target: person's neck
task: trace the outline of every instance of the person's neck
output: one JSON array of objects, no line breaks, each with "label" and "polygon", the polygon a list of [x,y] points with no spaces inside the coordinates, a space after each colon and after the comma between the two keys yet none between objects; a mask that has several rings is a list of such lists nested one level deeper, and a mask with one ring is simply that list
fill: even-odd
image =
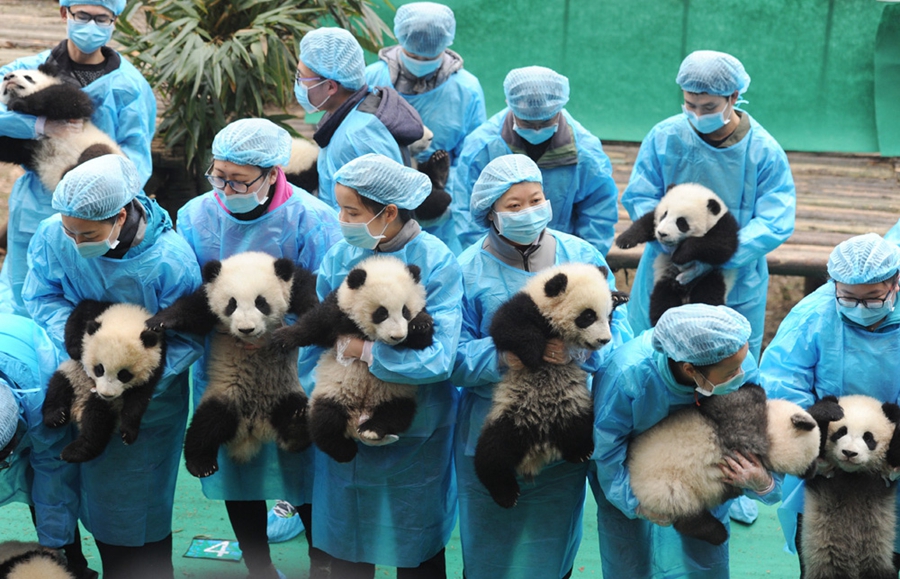
[{"label": "person's neck", "polygon": [[404,225],[398,217],[392,221],[382,235],[386,236],[378,243],[386,243],[390,241],[396,237],[400,232]]},{"label": "person's neck", "polygon": [[346,102],[355,92],[350,92],[341,90],[330,97],[322,107],[323,110],[330,114],[332,114]]},{"label": "person's neck", "polygon": [[74,44],[72,40],[68,40],[67,45],[68,54],[71,61],[77,64],[84,65],[92,65],[101,64],[105,58],[102,53],[102,49],[98,49],[89,55],[83,52]]},{"label": "person's neck", "polygon": [[727,138],[737,129],[740,124],[740,118],[735,108],[732,105],[732,111],[729,122],[713,132],[705,135],[706,138],[711,141],[723,141]]}]

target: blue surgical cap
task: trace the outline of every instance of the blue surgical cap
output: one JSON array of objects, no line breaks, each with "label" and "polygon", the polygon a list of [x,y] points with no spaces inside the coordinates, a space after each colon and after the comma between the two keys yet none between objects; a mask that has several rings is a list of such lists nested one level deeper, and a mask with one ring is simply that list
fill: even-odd
[{"label": "blue surgical cap", "polygon": [[420,56],[431,58],[436,58],[449,46],[453,43],[456,25],[455,17],[451,9],[445,5],[429,2],[416,2],[401,6],[396,13],[394,21],[394,32],[401,46],[410,53]]},{"label": "blue surgical cap", "polygon": [[15,434],[18,422],[19,415],[17,402],[11,391],[11,386],[0,380],[0,449],[4,448],[11,441]]},{"label": "blue surgical cap", "polygon": [[676,81],[684,91],[695,93],[704,93],[722,96],[728,96],[737,91],[742,95],[748,88],[751,80],[740,61],[731,55],[722,52],[702,50],[693,52],[684,59],[679,70]]},{"label": "blue surgical cap", "polygon": [[541,121],[548,120],[561,111],[568,101],[570,92],[568,78],[548,68],[537,66],[532,66],[511,70],[506,77],[503,85],[506,101],[515,116],[525,121]]},{"label": "blue surgical cap", "polygon": [[109,154],[85,162],[69,171],[58,184],[52,196],[52,208],[66,216],[95,221],[101,221],[112,217],[127,204],[131,202],[141,191],[142,183],[135,166],[126,156]]},{"label": "blue surgical cap", "polygon": [[126,4],[126,0],[60,0],[59,4],[62,7],[68,7],[76,5],[89,5],[100,6],[109,9],[116,16],[120,15],[125,8]]},{"label": "blue surgical cap", "polygon": [[686,304],[666,311],[660,318],[653,331],[652,344],[654,348],[677,362],[688,362],[695,365],[703,366],[717,363],[726,358],[735,354],[748,342],[751,332],[751,326],[746,318],[731,308],[724,306],[713,306],[705,304]]},{"label": "blue surgical cap", "polygon": [[431,191],[431,180],[424,174],[401,164],[383,155],[370,153],[352,160],[339,169],[334,176],[336,182],[355,190],[361,195],[384,205],[393,204],[402,209],[413,210],[419,207]]},{"label": "blue surgical cap", "polygon": [[900,248],[874,233],[870,233],[845,240],[836,246],[830,255],[827,267],[827,271],[831,278],[838,282],[846,284],[864,284],[881,282],[890,278],[900,270]]},{"label": "blue surgical cap", "polygon": [[542,174],[535,162],[525,155],[517,154],[511,154],[498,157],[487,164],[474,184],[470,200],[470,208],[473,220],[477,223],[487,224],[486,219],[495,201],[501,197],[513,185],[523,182],[536,182],[542,184]]},{"label": "blue surgical cap", "polygon": [[310,70],[324,78],[336,81],[344,87],[354,91],[360,89],[365,83],[365,63],[362,49],[355,37],[349,32],[341,28],[331,27],[326,27],[311,31],[304,36],[300,43],[300,59]]},{"label": "blue surgical cap", "polygon": [[251,118],[236,121],[228,125],[215,136],[212,146],[212,153],[214,160],[227,161],[240,165],[252,165],[260,167],[272,167],[276,165],[287,165],[290,159],[292,144],[292,139],[286,130],[265,119]]}]

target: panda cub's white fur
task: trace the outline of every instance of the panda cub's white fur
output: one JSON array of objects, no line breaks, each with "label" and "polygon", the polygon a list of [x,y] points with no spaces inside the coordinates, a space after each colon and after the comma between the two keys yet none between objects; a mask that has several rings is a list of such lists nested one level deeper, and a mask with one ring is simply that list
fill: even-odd
[{"label": "panda cub's white fur", "polygon": [[52,549],[46,548],[37,543],[31,542],[7,541],[0,544],[0,579],[73,579],[73,575],[68,572],[60,556]]},{"label": "panda cub's white fur", "polygon": [[300,174],[311,169],[316,165],[319,152],[319,147],[313,142],[303,138],[294,138],[292,142],[291,154],[287,165],[283,169],[286,174]]}]

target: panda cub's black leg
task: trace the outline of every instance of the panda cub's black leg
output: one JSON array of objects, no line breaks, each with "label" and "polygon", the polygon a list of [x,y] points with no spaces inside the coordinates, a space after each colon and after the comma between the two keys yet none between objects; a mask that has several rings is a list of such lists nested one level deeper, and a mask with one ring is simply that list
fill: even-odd
[{"label": "panda cub's black leg", "polygon": [[378,405],[373,410],[370,418],[359,426],[358,430],[361,436],[366,436],[362,433],[369,432],[373,433],[372,439],[378,440],[389,434],[399,434],[410,428],[415,416],[417,406],[415,398],[397,398]]},{"label": "panda cub's black leg", "polygon": [[333,399],[321,397],[315,399],[311,405],[309,421],[311,435],[314,443],[325,453],[338,462],[348,462],[355,458],[358,451],[357,442],[346,436],[349,414],[343,406]]},{"label": "panda cub's black leg", "polygon": [[61,453],[61,459],[71,463],[80,463],[94,459],[104,451],[111,437],[115,427],[116,417],[110,406],[96,395],[92,395],[85,403],[78,425],[80,433],[77,439],[65,447]]},{"label": "panda cub's black leg", "polygon": [[683,535],[704,541],[717,546],[725,542],[728,538],[728,533],[726,528],[710,511],[704,511],[691,517],[681,518],[674,521],[673,526],[677,531]]},{"label": "panda cub's black leg", "polygon": [[149,405],[156,382],[150,382],[139,387],[126,390],[122,395],[123,401],[123,406],[120,415],[120,431],[122,439],[125,444],[129,445],[135,442],[139,433],[142,418]]},{"label": "panda cub's black leg", "polygon": [[277,433],[279,447],[288,452],[301,452],[310,446],[311,442],[308,425],[307,398],[299,392],[293,392],[281,399],[276,405],[271,417],[271,422]]},{"label": "panda cub's black leg", "polygon": [[185,437],[184,452],[187,470],[194,476],[202,478],[214,474],[218,469],[217,458],[219,447],[234,438],[239,425],[239,415],[230,405],[214,398],[202,401],[196,410]]},{"label": "panda cub's black leg", "polygon": [[686,287],[680,284],[675,277],[666,275],[659,279],[654,286],[650,299],[650,311],[649,313],[651,325],[655,326],[662,314],[669,309],[682,305],[686,291]]},{"label": "panda cub's black leg", "polygon": [[551,443],[556,445],[562,453],[564,460],[573,463],[582,463],[588,461],[593,451],[593,412],[588,412],[572,417],[570,421],[563,425],[556,425],[550,430]]},{"label": "panda cub's black leg", "polygon": [[42,408],[43,424],[50,428],[62,426],[69,422],[72,403],[74,398],[74,390],[72,385],[64,373],[56,370],[49,380],[46,396]]},{"label": "panda cub's black leg", "polygon": [[725,305],[726,291],[726,285],[721,271],[717,270],[713,270],[703,277],[701,281],[693,287],[689,295],[688,303],[701,303],[711,305]]},{"label": "panda cub's black leg", "polygon": [[504,508],[510,508],[516,505],[521,490],[516,479],[516,469],[527,453],[530,438],[516,428],[511,417],[503,416],[497,420],[486,424],[482,431],[477,444],[474,459],[476,475],[489,492],[496,503]]}]

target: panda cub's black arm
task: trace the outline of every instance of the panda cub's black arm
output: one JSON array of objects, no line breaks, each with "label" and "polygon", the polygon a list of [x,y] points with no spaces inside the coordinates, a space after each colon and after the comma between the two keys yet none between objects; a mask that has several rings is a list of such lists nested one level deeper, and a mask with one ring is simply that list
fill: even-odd
[{"label": "panda cub's black arm", "polygon": [[301,267],[297,267],[293,273],[290,300],[288,312],[300,316],[301,316],[319,303],[318,297],[316,291],[316,275]]},{"label": "panda cub's black arm", "polygon": [[519,292],[499,307],[490,325],[490,333],[497,349],[502,352],[509,352],[517,356],[527,368],[536,369],[543,364],[543,356],[548,339],[552,336],[551,328],[532,299],[527,294]]},{"label": "panda cub's black arm", "polygon": [[401,345],[410,349],[419,350],[425,349],[433,344],[434,328],[434,320],[424,308],[409,322],[407,338],[403,341]]},{"label": "panda cub's black arm", "polygon": [[702,237],[689,237],[680,243],[672,255],[672,262],[678,265],[683,265],[691,261],[699,261],[714,266],[720,266],[726,263],[734,254],[737,250],[739,238],[738,234],[739,230],[738,224],[731,213],[725,213],[713,227]]},{"label": "panda cub's black arm", "polygon": [[279,329],[275,331],[272,338],[273,344],[278,344],[287,349],[314,345],[328,348],[333,346],[339,336],[345,334],[358,334],[359,330],[349,317],[339,308],[337,300],[337,290],[327,296],[325,300],[311,308],[291,326]]},{"label": "panda cub's black arm", "polygon": [[36,168],[32,163],[34,156],[34,141],[21,139],[16,139],[4,136],[0,138],[0,162],[22,165],[32,169]]},{"label": "panda cub's black arm", "polygon": [[88,119],[92,116],[94,110],[93,103],[89,95],[73,85],[63,83],[50,86],[21,99],[10,100],[9,109],[21,113],[37,116],[44,116],[51,120]]},{"label": "panda cub's black arm", "polygon": [[622,249],[629,249],[643,243],[655,240],[655,215],[654,211],[650,211],[631,224],[631,226],[618,236],[615,242],[618,247]]},{"label": "panda cub's black arm", "polygon": [[205,286],[202,286],[194,292],[177,299],[172,305],[160,311],[155,315],[148,319],[145,325],[152,330],[163,330],[182,331],[199,335],[205,335],[211,332],[218,322],[218,318],[209,307]]},{"label": "panda cub's black arm", "polygon": [[81,301],[71,312],[64,328],[64,344],[69,357],[74,360],[80,360],[82,356],[82,344],[88,323],[93,321],[112,305],[112,302],[87,299]]}]

